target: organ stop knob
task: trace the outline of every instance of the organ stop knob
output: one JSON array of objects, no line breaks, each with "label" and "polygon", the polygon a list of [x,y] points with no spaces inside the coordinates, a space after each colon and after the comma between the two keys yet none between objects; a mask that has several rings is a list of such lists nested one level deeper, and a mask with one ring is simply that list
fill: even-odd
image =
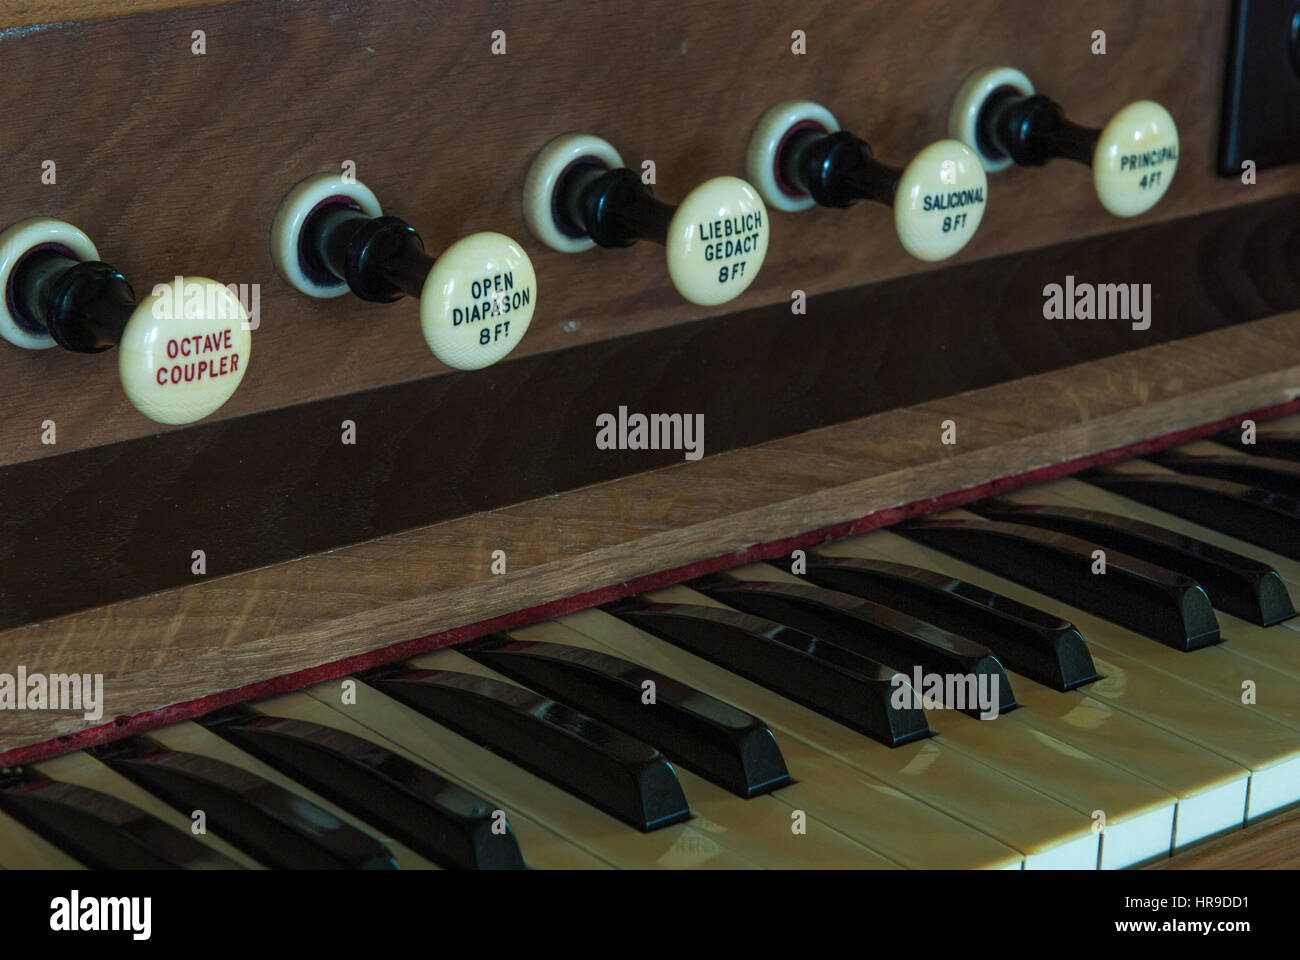
[{"label": "organ stop knob", "polygon": [[512,238],[493,232],[474,233],[455,242],[435,258],[426,253],[421,237],[410,225],[397,217],[385,216],[373,192],[359,181],[328,173],[307,177],[288,192],[273,222],[271,239],[273,259],[280,274],[300,292],[316,298],[336,297],[350,290],[366,302],[393,302],[407,295],[419,300],[421,329],[428,348],[444,365],[461,370],[479,369],[500,361],[516,347],[529,327],[537,302],[537,281],[530,258]]},{"label": "organ stop knob", "polygon": [[951,107],[949,122],[950,134],[976,150],[987,170],[998,171],[1012,164],[1039,167],[1055,156],[1070,159],[1092,168],[1094,188],[1101,203],[1113,216],[1132,217],[1147,212],[1162,198],[1172,182],[1178,164],[1179,140],[1176,124],[1166,108],[1151,100],[1136,101],[1122,108],[1099,130],[1084,127],[1067,120],[1059,103],[1037,93],[1025,73],[1010,67],[991,67],[974,72],[960,87]]},{"label": "organ stop knob", "polygon": [[249,317],[238,297],[225,285],[200,276],[178,276],[170,283],[156,285],[140,302],[119,270],[99,260],[97,248],[83,231],[64,221],[36,218],[13,224],[0,235],[0,336],[22,348],[41,349],[57,345],[74,352],[97,353],[117,346],[120,379],[127,397],[142,414],[159,423],[179,424],[197,421],[219,409],[237,389],[247,369],[251,346]]},{"label": "organ stop knob", "polygon": [[897,235],[906,252],[923,261],[939,261],[955,255],[973,237],[984,215],[987,192],[986,175],[975,153],[959,141],[943,140],[928,145],[902,170],[877,162],[868,143],[841,128],[830,110],[815,102],[791,100],[776,104],[762,115],[752,134],[747,153],[747,172],[769,204],[785,211],[800,211],[815,204],[842,209],[867,198],[893,207]]},{"label": "organ stop knob", "polygon": [[743,179],[727,176],[714,178],[696,187],[675,207],[657,200],[635,172],[626,168],[619,154],[607,141],[587,134],[565,134],[550,142],[536,157],[526,177],[523,196],[524,219],[536,237],[560,252],[578,252],[598,245],[611,248],[626,247],[643,238],[664,245],[669,276],[681,296],[695,304],[710,306],[725,303],[742,294],[758,275],[766,253],[769,236],[767,210],[757,190]]}]

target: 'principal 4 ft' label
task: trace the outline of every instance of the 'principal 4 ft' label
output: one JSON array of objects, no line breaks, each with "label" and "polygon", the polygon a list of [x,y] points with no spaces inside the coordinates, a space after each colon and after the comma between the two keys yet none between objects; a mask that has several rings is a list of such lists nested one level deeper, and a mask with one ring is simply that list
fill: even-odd
[{"label": "'principal 4 ft' label", "polygon": [[1149,210],[1162,198],[1172,182],[1178,164],[1180,143],[1174,120],[1163,106],[1153,101],[1137,101],[1121,109],[1106,125],[1099,134],[1092,161],[1094,186],[1102,205],[1115,216],[1136,216]]}]

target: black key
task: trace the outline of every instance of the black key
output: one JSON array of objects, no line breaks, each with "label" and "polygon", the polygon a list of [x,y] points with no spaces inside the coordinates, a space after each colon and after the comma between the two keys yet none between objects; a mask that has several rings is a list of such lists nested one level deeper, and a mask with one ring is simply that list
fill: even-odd
[{"label": "black key", "polygon": [[913,677],[916,672],[974,678],[976,689],[985,696],[985,703],[950,703],[946,706],[977,718],[1010,711],[1017,703],[1002,666],[987,647],[883,605],[807,583],[768,581],[738,581],[721,574],[690,582],[688,586],[730,606],[792,626]]},{"label": "black key", "polygon": [[215,732],[270,765],[444,867],[472,869],[525,869],[515,836],[504,823],[494,824],[494,805],[420,765],[370,741],[333,728],[298,720],[266,716],[236,708],[203,718],[201,722]]},{"label": "black key", "polygon": [[1277,459],[1300,463],[1300,432],[1292,431],[1257,431],[1254,444],[1241,444],[1242,435],[1240,429],[1233,429],[1210,438],[1236,451],[1238,450],[1245,454]]},{"label": "black key", "polygon": [[899,563],[861,558],[812,556],[808,556],[806,578],[815,584],[880,603],[989,647],[1004,665],[1056,690],[1066,691],[1097,679],[1096,667],[1081,635],[1069,621],[945,574]]},{"label": "black key", "polygon": [[1148,459],[1181,473],[1214,478],[1266,489],[1293,498],[1300,497],[1300,464],[1286,460],[1262,456],[1228,455],[1194,455],[1175,450],[1168,450],[1151,455]]},{"label": "black key", "polygon": [[1082,476],[1087,482],[1270,550],[1292,559],[1300,559],[1300,501],[1275,492],[1230,481],[1180,474],[1137,474],[1108,469],[1095,469]]},{"label": "black key", "polygon": [[74,784],[46,779],[33,771],[25,771],[0,782],[0,808],[91,869],[240,869],[238,864],[180,830],[116,797]]},{"label": "black key", "polygon": [[657,749],[581,712],[520,687],[479,676],[443,670],[412,670],[401,666],[381,668],[362,675],[364,680],[418,711],[644,832],[687,820],[691,814],[673,768]]},{"label": "black key", "polygon": [[927,720],[914,692],[903,698],[906,706],[894,706],[893,697],[900,683],[890,682],[899,672],[806,633],[741,611],[693,604],[656,603],[640,598],[629,598],[604,607],[606,612],[708,661],[744,677],[852,729],[892,747],[930,736]]},{"label": "black key", "polygon": [[[1026,524],[962,519],[914,522],[897,529],[903,535],[1058,598],[1182,651],[1191,651],[1219,642],[1219,626],[1205,589],[1189,577],[1093,542]],[[1093,574],[1093,553],[1101,548],[1105,555],[1105,574]]]},{"label": "black key", "polygon": [[[658,748],[670,759],[734,793],[747,798],[770,791],[791,782],[785,761],[770,730],[761,719],[678,681],[621,658],[567,644],[521,641],[497,633],[457,648],[462,653],[515,680],[597,718]],[[643,684],[648,680],[654,683],[655,703],[643,703]]]},{"label": "black key", "polygon": [[203,810],[208,828],[267,867],[278,869],[396,869],[396,864],[382,844],[300,796],[236,766],[194,754],[170,751],[133,738],[89,750],[100,760],[188,816]]},{"label": "black key", "polygon": [[1093,541],[1193,578],[1203,586],[1215,607],[1266,627],[1295,616],[1295,611],[1283,581],[1271,567],[1252,558],[1139,520],[1094,510],[1050,505],[1026,505],[995,499],[975,503],[969,508],[991,519],[1033,525]]}]

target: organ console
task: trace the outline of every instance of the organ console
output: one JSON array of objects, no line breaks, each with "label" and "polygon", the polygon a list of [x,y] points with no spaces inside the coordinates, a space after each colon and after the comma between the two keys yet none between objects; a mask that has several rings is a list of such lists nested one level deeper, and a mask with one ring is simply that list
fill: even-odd
[{"label": "organ console", "polygon": [[[559,4],[75,0],[51,14],[24,0],[0,0],[6,138],[0,145],[0,335],[22,349],[0,350],[0,868],[637,868],[1072,869],[1297,866],[1300,834],[1300,166],[1269,160],[1220,176],[1214,158],[1252,111],[1219,113],[1233,58],[1292,70],[1288,0],[1100,0],[1085,4],[969,0],[936,32],[937,4],[732,2]],[[831,211],[862,199],[893,206],[894,232]],[[1238,28],[1246,5],[1256,27],[1276,20],[1275,43],[1252,44]],[[118,350],[118,373],[53,349]],[[1098,130],[1075,124],[1034,86],[1055,91],[1077,119],[1114,115]],[[448,240],[437,251],[377,199]],[[417,298],[421,324],[373,305]],[[125,277],[173,277],[138,299]]]},{"label": "organ console", "polygon": [[237,389],[247,369],[251,347],[250,318],[235,292],[209,278],[177,276],[171,283],[155,285],[150,295],[137,302],[131,287],[119,271],[98,259],[97,249],[86,234],[69,223],[35,217],[15,224],[0,233],[0,287],[4,293],[0,311],[0,335],[15,345],[34,350],[57,345],[72,352],[95,353],[117,347],[122,388],[133,405],[148,418],[162,424],[183,424],[202,419],[219,409]]},{"label": "organ console", "polygon": [[922,261],[938,261],[953,256],[972,239],[984,215],[987,185],[984,170],[974,151],[956,140],[941,140],[926,147],[902,171],[876,161],[867,142],[840,128],[834,116],[822,105],[804,101],[787,101],[771,107],[760,119],[751,138],[747,156],[747,170],[768,203],[782,210],[797,211],[816,203],[828,207],[846,207],[862,199],[874,200],[894,208],[896,232],[905,251]]}]

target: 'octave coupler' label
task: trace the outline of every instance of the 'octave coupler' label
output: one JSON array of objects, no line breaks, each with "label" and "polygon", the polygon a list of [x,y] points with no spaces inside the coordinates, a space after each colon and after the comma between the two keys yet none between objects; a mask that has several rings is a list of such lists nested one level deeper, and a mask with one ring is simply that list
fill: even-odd
[{"label": "'octave coupler' label", "polygon": [[128,398],[143,414],[160,423],[186,423],[203,418],[218,409],[232,395],[244,376],[251,348],[251,332],[247,312],[237,296],[225,285],[201,277],[178,277],[170,284],[159,284],[136,308],[125,327],[119,347],[119,372]]},{"label": "'octave coupler' label", "polygon": [[209,379],[240,373],[240,354],[234,343],[234,326],[213,332],[175,337],[168,340],[165,347],[166,355],[172,364],[157,367],[155,379],[159,386],[177,385],[200,382]]},{"label": "'octave coupler' label", "polygon": [[678,207],[670,225],[666,245],[666,254],[670,276],[681,295],[693,303],[711,305],[727,302],[742,293],[756,277],[765,257],[769,235],[767,210],[757,191],[745,181],[732,177],[721,177],[706,182],[691,192]]},{"label": "'octave coupler' label", "polygon": [[421,324],[428,348],[444,363],[456,369],[480,369],[501,360],[519,343],[528,328],[536,306],[536,276],[530,260],[518,244],[500,233],[474,234],[455,243],[438,257],[424,284],[421,299]]}]

